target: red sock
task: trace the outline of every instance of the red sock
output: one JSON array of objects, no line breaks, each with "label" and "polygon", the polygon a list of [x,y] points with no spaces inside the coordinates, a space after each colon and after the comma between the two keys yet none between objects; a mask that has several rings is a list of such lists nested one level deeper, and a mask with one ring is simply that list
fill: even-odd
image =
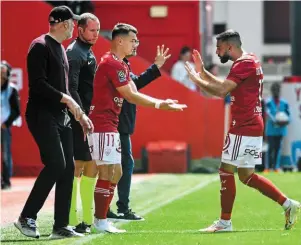
[{"label": "red sock", "polygon": [[110,190],[109,205],[110,205],[112,200],[114,196],[114,192],[117,185],[118,184],[113,183],[112,182],[110,186]]},{"label": "red sock", "polygon": [[111,181],[98,179],[96,185],[94,194],[95,202],[95,217],[99,219],[106,219],[108,210],[109,209],[110,193],[110,185],[112,184],[109,182]]},{"label": "red sock", "polygon": [[226,220],[230,220],[233,206],[236,194],[236,187],[235,182],[234,173],[229,172],[221,168],[220,167],[219,171],[221,186],[221,191],[220,189],[221,197],[221,219]]},{"label": "red sock", "polygon": [[253,173],[244,183],[249,186],[256,189],[262,193],[264,195],[268,197],[281,205],[283,205],[283,204],[287,198],[286,197],[271,181],[262,176],[256,175],[258,174]]}]

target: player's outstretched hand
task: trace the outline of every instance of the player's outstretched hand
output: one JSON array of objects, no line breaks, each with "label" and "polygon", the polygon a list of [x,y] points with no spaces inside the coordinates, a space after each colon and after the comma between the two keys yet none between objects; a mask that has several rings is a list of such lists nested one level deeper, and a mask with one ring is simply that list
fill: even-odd
[{"label": "player's outstretched hand", "polygon": [[160,109],[164,110],[177,111],[183,111],[186,107],[187,109],[187,105],[183,104],[178,104],[178,101],[177,100],[167,99],[166,100],[161,102],[160,107]]},{"label": "player's outstretched hand", "polygon": [[157,46],[157,53],[154,63],[159,69],[165,64],[166,60],[170,58],[171,56],[171,54],[168,54],[169,48],[166,48],[166,50],[164,50],[164,45],[161,45],[161,47],[159,46]]},{"label": "player's outstretched hand", "polygon": [[94,126],[92,122],[87,115],[83,114],[80,120],[79,121],[80,125],[81,124],[84,134],[84,140],[86,140],[86,136],[89,134],[93,133],[94,131]]},{"label": "player's outstretched hand", "polygon": [[204,64],[202,58],[200,54],[197,50],[194,49],[192,54],[193,60],[195,64],[195,68],[198,73],[203,73],[205,69],[204,66]]},{"label": "player's outstretched hand", "polygon": [[197,73],[195,69],[191,66],[189,62],[186,62],[185,64],[185,68],[191,81],[195,82],[196,83],[200,78],[199,73]]}]

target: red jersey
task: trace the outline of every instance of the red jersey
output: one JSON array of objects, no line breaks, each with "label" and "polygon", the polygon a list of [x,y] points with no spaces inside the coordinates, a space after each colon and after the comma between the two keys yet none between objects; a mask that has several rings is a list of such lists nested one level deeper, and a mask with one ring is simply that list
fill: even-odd
[{"label": "red jersey", "polygon": [[244,54],[243,56],[234,62],[232,66],[229,74],[227,79],[232,81],[236,83],[237,87],[231,92],[231,110],[232,120],[229,132],[236,135],[249,136],[262,136],[264,127],[263,122],[261,101],[262,91],[263,73],[261,65],[257,57],[252,54]]},{"label": "red jersey", "polygon": [[118,126],[119,116],[123,102],[123,98],[117,90],[116,88],[127,85],[130,80],[129,69],[127,65],[122,61],[117,58],[114,54],[109,52],[102,56],[101,60],[98,66],[95,76],[93,92],[93,97],[91,105],[90,116],[89,116],[93,123],[95,128],[95,132],[118,132],[117,128]]}]

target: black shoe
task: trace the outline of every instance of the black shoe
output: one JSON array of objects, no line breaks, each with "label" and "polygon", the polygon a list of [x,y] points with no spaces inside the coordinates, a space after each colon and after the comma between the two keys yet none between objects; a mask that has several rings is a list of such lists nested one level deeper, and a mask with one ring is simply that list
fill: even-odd
[{"label": "black shoe", "polygon": [[142,217],[136,214],[130,209],[127,210],[129,211],[122,213],[118,213],[118,218],[119,220],[128,221],[142,221],[146,220]]},{"label": "black shoe", "polygon": [[1,189],[3,190],[7,190],[11,188],[11,184],[9,183],[1,183]]},{"label": "black shoe", "polygon": [[37,228],[37,225],[35,220],[31,218],[25,218],[19,217],[17,221],[14,222],[15,227],[24,235],[30,237],[35,238],[39,238],[40,236],[40,234]]},{"label": "black shoe", "polygon": [[112,211],[110,210],[112,209],[109,209],[107,215],[107,219],[109,219],[111,221],[118,221],[119,220],[119,216]]},{"label": "black shoe", "polygon": [[89,225],[84,222],[83,222],[79,224],[75,227],[74,231],[78,233],[91,233],[91,225]]},{"label": "black shoe", "polygon": [[85,235],[76,232],[70,227],[63,227],[61,228],[53,228],[52,234],[51,234],[49,238],[52,239],[58,239],[71,238],[78,237],[82,237]]}]

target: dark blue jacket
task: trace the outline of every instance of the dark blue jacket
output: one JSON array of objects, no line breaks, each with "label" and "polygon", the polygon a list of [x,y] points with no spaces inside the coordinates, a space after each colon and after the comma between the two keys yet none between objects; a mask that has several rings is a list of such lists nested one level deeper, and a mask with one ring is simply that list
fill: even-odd
[{"label": "dark blue jacket", "polygon": [[[125,100],[124,100],[120,115],[119,116],[119,121],[118,130],[120,134],[133,134],[135,126],[136,116],[136,105],[130,103]],[[161,76],[161,74],[159,70],[155,64],[153,64],[144,72],[138,76],[134,75],[131,71],[131,68],[130,70],[130,74],[131,78],[136,85],[138,90],[144,87],[151,82],[157,78]],[[125,58],[124,60],[128,65],[130,69],[130,63]]]}]

